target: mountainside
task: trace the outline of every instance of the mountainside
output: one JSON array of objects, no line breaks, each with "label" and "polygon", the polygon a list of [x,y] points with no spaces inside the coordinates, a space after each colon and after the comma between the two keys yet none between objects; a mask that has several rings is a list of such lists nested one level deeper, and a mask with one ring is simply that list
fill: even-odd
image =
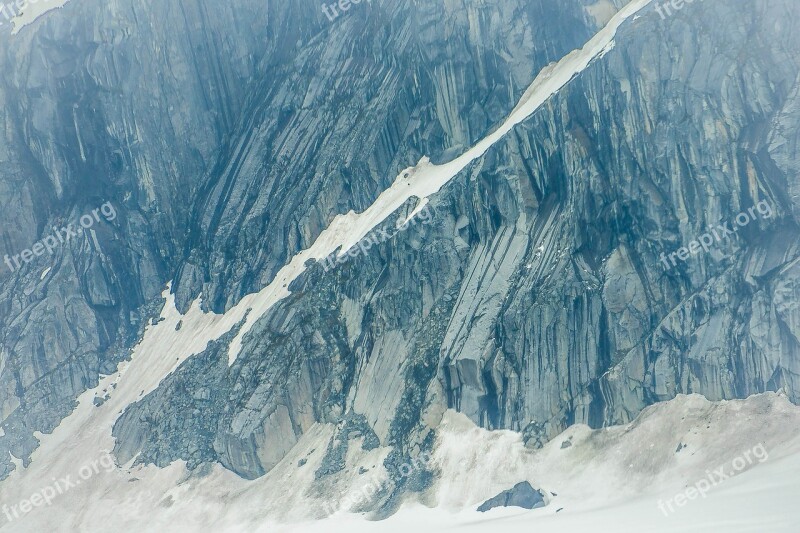
[{"label": "mountainside", "polygon": [[[2,61],[4,116],[4,252],[14,254],[40,239],[44,228],[69,223],[109,200],[117,207],[119,218],[96,229],[95,235],[59,249],[52,258],[2,273],[4,352],[13,371],[2,372],[4,428],[18,437],[1,445],[26,458],[35,446],[27,435],[31,430],[50,431],[71,409],[77,394],[96,383],[98,373],[110,374],[153,312],[148,306],[172,277],[182,310],[203,291],[208,308],[220,311],[269,282],[288,257],[310,244],[338,213],[366,208],[398,171],[426,154],[439,159],[472,143],[508,112],[537,71],[585,41],[591,32],[580,22],[567,33],[533,27],[531,19],[545,16],[551,8],[519,7],[529,22],[496,5],[469,9],[454,5],[447,15],[448,30],[464,37],[445,39],[431,23],[443,14],[423,5],[370,6],[333,26],[312,3],[246,2],[226,7],[206,2],[188,5],[177,2],[126,3],[70,2],[58,14],[13,37],[6,35]],[[581,11],[575,5],[563,15],[566,22],[576,21]],[[387,44],[384,34],[393,21],[400,25]],[[484,31],[499,43],[479,38]],[[534,38],[548,46],[531,47]],[[45,264],[52,269],[41,279]]]},{"label": "mountainside", "polygon": [[[771,453],[796,469],[796,405],[800,400],[800,44],[800,5],[793,0],[718,0],[667,10],[659,2],[507,0],[361,2],[330,12],[313,2],[72,0],[12,34],[4,24],[0,33],[0,291],[0,481],[1,500],[15,503],[46,481],[107,449],[119,467],[109,479],[73,497],[84,502],[102,497],[121,509],[104,523],[135,528],[131,513],[158,505],[149,528],[172,527],[204,497],[230,497],[232,510],[267,490],[287,493],[264,504],[264,514],[213,523],[228,530],[255,530],[257,522],[322,518],[340,509],[386,519],[409,501],[458,510],[529,479],[545,498],[547,515],[558,507],[547,481],[566,484],[565,507],[577,507],[583,477],[549,477],[533,465],[445,504],[458,453],[446,443],[452,428],[478,427],[481,443],[516,438],[518,464],[557,462],[558,435],[627,424],[670,401],[661,418],[674,422],[702,396],[712,402],[749,398],[770,428]],[[371,497],[343,505],[341,497],[368,470],[400,471],[414,467]],[[97,527],[73,516],[67,525],[31,513],[9,530]],[[636,468],[642,491],[666,463]],[[731,442],[756,428],[749,420],[732,423]],[[739,449],[703,454],[708,466]],[[55,460],[59,446],[86,448]],[[659,454],[679,445],[659,437]],[[725,442],[706,431],[702,442]],[[478,472],[496,462],[475,463]]]}]

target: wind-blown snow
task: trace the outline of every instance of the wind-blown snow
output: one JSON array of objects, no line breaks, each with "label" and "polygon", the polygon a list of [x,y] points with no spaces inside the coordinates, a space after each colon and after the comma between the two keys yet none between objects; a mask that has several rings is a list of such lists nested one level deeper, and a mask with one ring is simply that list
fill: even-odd
[{"label": "wind-blown snow", "polygon": [[[474,426],[465,416],[449,410],[437,431],[439,436],[433,457],[443,472],[435,487],[434,509],[412,502],[378,525],[356,514],[339,514],[325,520],[277,531],[330,532],[485,531],[559,533],[594,531],[620,533],[713,532],[736,533],[796,533],[800,518],[800,507],[795,503],[800,495],[800,436],[797,432],[800,410],[784,397],[768,393],[739,401],[710,402],[698,395],[684,396],[646,409],[634,423],[593,431],[581,425],[571,427],[539,451],[526,451],[517,432],[489,431]],[[659,500],[669,500],[723,465],[727,474],[734,471],[730,463],[760,444],[769,454],[763,463],[756,459],[738,474],[714,486],[704,498],[693,499],[666,517],[658,507]],[[554,497],[547,507],[529,511],[519,508],[497,509],[482,514],[474,511],[480,503],[524,479]],[[562,449],[562,443],[569,440],[573,445]]]},{"label": "wind-blown snow", "polygon": [[[322,521],[299,521],[322,514],[325,502],[307,494],[334,427],[316,423],[301,439],[285,459],[264,477],[248,482],[217,465],[205,476],[187,476],[183,462],[162,469],[141,466],[100,473],[58,498],[46,509],[40,508],[0,530],[19,532],[74,531],[266,532],[303,532],[448,531],[569,532],[587,530],[620,533],[663,532],[794,533],[800,520],[800,507],[795,504],[800,488],[800,409],[781,395],[770,393],[735,401],[711,402],[697,395],[685,396],[648,408],[631,424],[595,430],[579,425],[571,427],[539,451],[526,450],[518,433],[510,431],[487,431],[457,412],[447,411],[437,429],[432,465],[441,474],[424,496],[428,506],[410,501],[395,515],[377,524],[343,510]],[[0,504],[11,506],[51,483],[50,479],[73,475],[111,442],[104,425],[119,406],[94,408],[82,406],[81,414],[46,439],[27,470],[0,484]],[[763,445],[769,459],[754,464],[712,489],[705,499],[694,499],[667,518],[658,510],[658,500],[671,498],[722,465],[730,472],[732,461],[757,445]],[[348,450],[346,479],[330,486],[324,496],[333,498],[362,489],[371,473],[380,468],[388,448],[363,452],[357,444]],[[524,479],[547,494],[551,502],[547,507],[530,511],[512,508],[480,513],[474,510],[481,502]],[[371,472],[361,477],[355,472],[360,465]],[[561,448],[568,439],[573,445]]]}]

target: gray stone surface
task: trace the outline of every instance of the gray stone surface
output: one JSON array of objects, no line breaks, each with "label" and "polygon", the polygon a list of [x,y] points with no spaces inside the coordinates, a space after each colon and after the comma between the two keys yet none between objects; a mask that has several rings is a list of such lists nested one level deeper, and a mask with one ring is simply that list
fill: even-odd
[{"label": "gray stone surface", "polygon": [[543,494],[531,486],[529,482],[523,481],[511,488],[502,492],[496,496],[487,500],[476,509],[480,512],[485,512],[497,507],[520,507],[526,509],[533,509],[546,506],[546,502]]},{"label": "gray stone surface", "polygon": [[[442,160],[472,144],[507,114],[536,71],[585,40],[591,31],[580,23],[566,31],[533,25],[544,13],[518,0],[513,11],[497,2],[482,5],[460,2],[446,6],[408,2],[375,3],[330,24],[314,1],[287,2],[242,0],[233,3],[112,0],[80,0],[46,16],[14,37],[8,34],[9,25],[0,26],[0,255],[18,253],[40,239],[51,226],[68,224],[108,200],[115,204],[120,217],[12,274],[0,267],[0,412],[0,479],[12,468],[8,452],[26,461],[36,444],[33,431],[50,432],[74,407],[74,399],[125,358],[148,318],[156,314],[160,291],[170,279],[183,309],[202,292],[208,307],[220,311],[267,283],[288,257],[310,244],[338,213],[367,207],[400,170],[426,154]],[[233,456],[250,457],[249,446],[222,434],[217,445]],[[286,428],[288,414],[284,406],[270,409],[270,426]],[[545,9],[570,21],[581,13],[575,6]]]}]

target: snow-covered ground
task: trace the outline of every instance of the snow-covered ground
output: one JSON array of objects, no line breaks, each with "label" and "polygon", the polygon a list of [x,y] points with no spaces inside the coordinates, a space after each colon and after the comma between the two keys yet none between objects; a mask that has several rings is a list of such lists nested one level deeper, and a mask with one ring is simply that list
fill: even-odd
[{"label": "snow-covered ground", "polygon": [[[322,532],[326,531],[371,532],[428,531],[587,532],[698,532],[731,533],[796,532],[800,530],[800,507],[796,503],[800,494],[800,409],[778,395],[765,393],[745,400],[713,403],[695,394],[650,407],[633,424],[593,431],[581,426],[572,427],[537,453],[524,450],[516,434],[509,432],[489,432],[475,427],[460,415],[448,411],[435,457],[445,474],[436,487],[436,509],[417,504],[406,505],[398,514],[377,524],[355,515],[345,515],[280,531]],[[482,501],[521,480],[557,495],[547,507],[530,511],[517,508],[497,509],[481,514],[474,510]],[[685,490],[710,478],[716,483],[703,496]],[[694,494],[679,507],[674,502],[676,494]],[[571,438],[572,446],[563,449],[561,444]],[[673,513],[668,512],[667,500],[672,500]],[[718,474],[732,476],[720,481]]]},{"label": "snow-covered ground", "polygon": [[[258,480],[245,481],[217,466],[204,477],[188,475],[181,463],[162,469],[151,467],[121,468],[99,473],[54,499],[50,507],[39,508],[0,529],[18,532],[61,531],[124,531],[321,532],[431,531],[517,531],[570,532],[588,528],[603,532],[796,532],[800,519],[800,506],[794,504],[800,494],[800,410],[783,396],[769,393],[737,401],[710,402],[697,395],[681,397],[649,408],[631,424],[598,430],[574,425],[539,451],[525,449],[517,432],[481,430],[461,414],[447,410],[439,427],[431,465],[441,473],[435,485],[386,521],[374,522],[343,510],[324,520],[299,522],[303,517],[321,515],[325,502],[307,493],[333,428],[317,424],[273,471]],[[28,470],[0,485],[0,504],[11,506],[67,475],[79,480],[78,471],[100,453],[99,442],[108,440],[90,418],[85,420],[74,442],[47,437]],[[481,502],[525,479],[551,497],[547,507],[530,511],[511,508],[479,513],[474,510]],[[710,488],[705,498],[697,497],[667,516],[658,507],[721,468],[729,476],[748,453],[751,459],[740,472]],[[361,451],[355,445],[347,460],[353,471],[358,464],[372,471],[360,478],[357,474],[325,495],[351,493],[363,487],[388,450]],[[300,458],[309,462],[298,467]]]}]

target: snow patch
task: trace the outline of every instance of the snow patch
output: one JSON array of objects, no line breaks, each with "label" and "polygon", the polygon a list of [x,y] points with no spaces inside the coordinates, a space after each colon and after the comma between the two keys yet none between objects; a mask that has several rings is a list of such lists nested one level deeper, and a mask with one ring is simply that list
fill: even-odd
[{"label": "snow patch", "polygon": [[[54,9],[58,9],[71,0],[27,0],[27,5],[24,5],[19,15],[11,19],[13,26],[12,35],[16,34],[24,27],[30,24],[45,13]],[[7,3],[11,5],[12,1]]]}]

